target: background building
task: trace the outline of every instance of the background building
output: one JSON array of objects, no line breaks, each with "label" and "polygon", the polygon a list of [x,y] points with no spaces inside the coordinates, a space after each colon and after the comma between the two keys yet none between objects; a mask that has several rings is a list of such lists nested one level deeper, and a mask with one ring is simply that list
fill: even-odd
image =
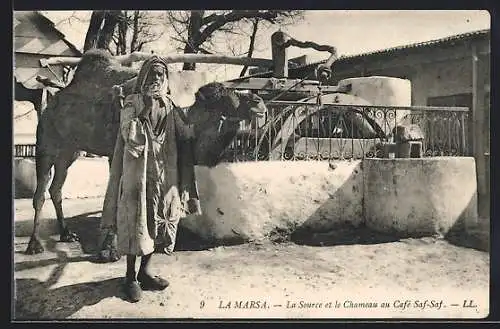
[{"label": "background building", "polygon": [[38,75],[65,84],[70,70],[62,66],[41,67],[40,59],[56,56],[72,56],[81,57],[81,53],[76,47],[66,40],[64,35],[56,29],[53,22],[37,11],[16,11],[13,18],[14,38],[14,94],[15,98],[13,109],[13,120],[15,155],[32,155],[34,150],[37,115],[44,106],[49,90],[36,80]]},{"label": "background building", "polygon": [[[409,79],[412,84],[412,105],[419,106],[464,106],[470,108],[469,119],[469,155],[474,156],[476,160],[478,183],[479,209],[481,216],[489,216],[490,180],[490,50],[491,31],[487,29],[448,37],[440,39],[351,56],[341,57],[334,63],[332,79],[329,84],[336,85],[341,79],[356,77],[381,75]],[[289,78],[300,79],[311,73],[321,61],[297,67],[289,65]],[[261,71],[259,76],[271,77],[271,72],[263,75]],[[259,73],[258,69],[251,72],[251,74]]]}]

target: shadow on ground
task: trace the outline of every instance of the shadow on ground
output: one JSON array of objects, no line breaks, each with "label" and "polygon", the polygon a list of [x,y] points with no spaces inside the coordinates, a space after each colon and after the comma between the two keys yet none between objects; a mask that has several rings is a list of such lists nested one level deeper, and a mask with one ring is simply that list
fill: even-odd
[{"label": "shadow on ground", "polygon": [[[100,248],[103,238],[101,234],[100,224],[101,220],[101,211],[93,211],[66,218],[66,222],[70,230],[78,235],[80,239],[79,243],[84,254],[97,254]],[[205,250],[217,246],[223,242],[205,240],[182,225],[179,225],[175,251],[190,251]],[[30,237],[33,225],[33,220],[15,221],[15,228],[16,236],[21,237]],[[50,238],[52,233],[48,233],[41,229],[40,234],[41,239],[50,245],[51,241],[55,243],[61,243]],[[55,226],[56,219],[41,219],[41,225],[47,225],[47,221],[53,221]],[[228,245],[226,242],[224,245]]]},{"label": "shadow on ground", "polygon": [[[481,251],[490,252],[490,243],[489,220],[485,223],[481,223],[472,227],[466,228],[466,226],[464,218],[460,218],[453,226],[446,235],[445,237],[448,242],[457,246],[475,249]],[[485,219],[481,219],[478,221],[486,221]]]},{"label": "shadow on ground", "polygon": [[41,281],[37,279],[15,279],[15,295],[14,300],[15,304],[14,317],[17,320],[54,319],[65,318],[73,314],[85,306],[89,305],[93,305],[108,297],[117,297],[125,300],[125,295],[121,292],[120,285],[122,278],[115,278],[97,282],[90,282],[82,283],[51,289],[50,287],[57,284],[67,264],[74,262],[89,261],[90,256],[82,256],[70,257],[66,251],[59,250],[57,247],[58,241],[51,238],[44,242],[46,251],[55,253],[57,258],[18,262],[15,265],[15,272],[33,268],[57,264],[46,281]]},{"label": "shadow on ground", "polygon": [[[53,281],[57,281],[57,277],[58,273],[54,273],[48,281],[44,282],[34,279],[19,279],[15,280],[16,289],[15,308],[15,314],[14,319],[19,320],[60,319],[68,317],[75,313],[85,306],[93,305],[109,297],[117,297],[125,300],[125,296],[120,288],[123,278],[116,278],[95,282],[90,282],[82,283],[50,289]],[[58,271],[58,267],[54,272]]]},{"label": "shadow on ground", "polygon": [[[223,244],[216,241],[209,241],[202,238],[188,229],[181,225],[179,225],[178,228],[177,238],[176,242],[175,251],[198,251],[205,250],[216,247]],[[224,245],[228,245],[226,242]]]},{"label": "shadow on ground", "polygon": [[[490,252],[490,229],[489,225],[490,223],[489,219],[483,218],[478,218],[477,210],[477,205],[478,201],[476,194],[470,200],[467,206],[447,233],[445,237],[449,243],[462,247],[470,248],[482,251]],[[474,212],[470,212],[472,208]]]},{"label": "shadow on ground", "polygon": [[[126,300],[121,288],[122,277],[93,282],[80,283],[51,289],[59,280],[67,264],[75,262],[98,262],[96,255],[100,247],[100,225],[101,217],[94,215],[101,212],[90,212],[67,218],[67,223],[70,230],[78,234],[81,242],[65,243],[64,251],[57,247],[62,243],[50,236],[42,235],[42,243],[47,253],[53,253],[57,256],[46,259],[43,255],[24,256],[24,250],[16,251],[24,257],[15,263],[15,272],[48,266],[56,265],[47,281],[21,278],[15,280],[15,302],[14,319],[19,320],[60,319],[69,317],[84,307],[96,304],[109,297],[117,297]],[[203,250],[216,246],[218,244],[205,241],[180,225],[178,233],[176,251]],[[75,250],[75,257],[67,250]],[[15,225],[25,225],[28,223],[19,223]],[[29,257],[34,259],[24,260]]]},{"label": "shadow on ground", "polygon": [[325,232],[318,233],[310,231],[306,229],[298,229],[291,234],[290,239],[293,242],[300,245],[321,246],[349,245],[360,244],[364,245],[373,244],[387,243],[399,241],[399,238],[395,237],[395,236],[374,231],[363,226],[358,226],[356,227],[343,225],[345,226]]}]

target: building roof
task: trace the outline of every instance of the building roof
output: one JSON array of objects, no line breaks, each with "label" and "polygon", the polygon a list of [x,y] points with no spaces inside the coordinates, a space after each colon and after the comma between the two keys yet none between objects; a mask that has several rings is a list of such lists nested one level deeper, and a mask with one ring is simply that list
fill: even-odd
[{"label": "building roof", "polygon": [[[79,57],[83,55],[72,43],[67,40],[64,34],[55,27],[55,23],[38,11],[18,11],[14,13],[13,21],[15,44],[15,52],[31,53],[55,56],[72,56]],[[41,35],[36,35],[35,31],[30,31],[33,23],[42,31],[49,31],[55,34],[56,40],[50,37],[42,38]]]},{"label": "building roof", "polygon": [[65,56],[70,56],[79,57],[83,55],[74,45],[65,38],[65,35],[58,30],[53,22],[38,11],[16,11],[13,16],[14,38],[14,49],[15,55],[14,68],[15,80],[21,83],[25,87],[31,89],[36,89],[44,87],[36,79],[37,75],[60,78],[59,76],[54,76],[54,71],[48,68],[41,67],[38,62],[38,58],[42,57]]},{"label": "building roof", "polygon": [[[436,46],[451,45],[458,41],[463,41],[485,37],[490,35],[491,31],[490,29],[484,29],[446,37],[422,42],[415,43],[399,46],[363,53],[354,55],[344,56],[339,57],[338,61],[344,61],[364,58],[369,57],[375,55],[395,55],[405,50],[425,48]],[[301,67],[314,66],[326,62],[326,60],[322,60],[317,62],[308,64]]]},{"label": "building roof", "polygon": [[[446,37],[423,42],[415,43],[394,47],[354,55],[344,56],[340,56],[335,62],[335,64],[359,60],[365,58],[375,56],[388,56],[397,55],[405,51],[438,46],[451,45],[458,41],[466,41],[490,36],[491,30],[489,29],[484,29]],[[310,68],[326,62],[327,59],[292,68],[289,68],[289,71],[293,71]],[[268,77],[273,72],[268,71],[255,74],[254,77]]]}]

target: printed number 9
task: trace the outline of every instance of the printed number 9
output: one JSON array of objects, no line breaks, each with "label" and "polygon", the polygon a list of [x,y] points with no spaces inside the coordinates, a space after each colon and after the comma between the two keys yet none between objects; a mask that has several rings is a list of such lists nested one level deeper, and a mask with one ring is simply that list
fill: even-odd
[{"label": "printed number 9", "polygon": [[202,300],[200,303],[200,309],[204,308],[205,304],[206,303]]}]

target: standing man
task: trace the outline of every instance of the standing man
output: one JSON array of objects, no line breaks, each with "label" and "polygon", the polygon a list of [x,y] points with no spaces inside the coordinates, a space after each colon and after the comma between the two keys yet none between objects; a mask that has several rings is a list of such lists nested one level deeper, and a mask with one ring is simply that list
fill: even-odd
[{"label": "standing man", "polygon": [[[153,252],[159,249],[167,253],[173,252],[179,219],[189,214],[200,214],[201,211],[194,173],[193,152],[188,139],[193,135],[192,126],[188,125],[184,114],[181,109],[175,106],[169,96],[168,73],[167,64],[159,56],[154,56],[144,62],[138,75],[134,92],[125,99],[125,103],[120,115],[120,127],[110,171],[110,176],[103,209],[103,227],[117,232],[118,252],[127,257],[127,265],[124,291],[131,302],[139,302],[143,290],[163,290],[169,285],[168,281],[150,272],[149,266]],[[141,257],[138,271],[136,273],[136,260],[137,256]]]}]

